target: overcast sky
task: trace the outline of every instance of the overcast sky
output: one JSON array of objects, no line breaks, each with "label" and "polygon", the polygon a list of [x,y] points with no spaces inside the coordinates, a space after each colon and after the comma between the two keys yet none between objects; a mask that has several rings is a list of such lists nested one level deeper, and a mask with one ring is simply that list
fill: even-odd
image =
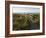
[{"label": "overcast sky", "polygon": [[40,9],[38,8],[33,8],[29,7],[31,8],[27,7],[13,7],[12,12],[14,13],[21,14],[19,13],[23,14],[26,13],[24,14],[31,13],[40,13]]}]

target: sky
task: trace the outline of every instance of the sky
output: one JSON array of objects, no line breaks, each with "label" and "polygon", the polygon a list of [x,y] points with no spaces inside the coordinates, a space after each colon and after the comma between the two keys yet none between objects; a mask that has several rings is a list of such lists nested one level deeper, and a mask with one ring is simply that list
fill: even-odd
[{"label": "sky", "polygon": [[26,13],[24,14],[31,13],[40,13],[40,9],[39,8],[35,8],[27,7],[13,7],[12,12],[15,13],[19,14],[23,14]]}]

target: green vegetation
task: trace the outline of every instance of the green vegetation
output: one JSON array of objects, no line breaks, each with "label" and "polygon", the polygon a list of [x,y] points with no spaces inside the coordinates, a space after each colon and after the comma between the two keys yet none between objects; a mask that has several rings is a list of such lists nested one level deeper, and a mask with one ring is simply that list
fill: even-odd
[{"label": "green vegetation", "polygon": [[13,30],[29,30],[36,29],[40,29],[40,14],[13,14]]}]

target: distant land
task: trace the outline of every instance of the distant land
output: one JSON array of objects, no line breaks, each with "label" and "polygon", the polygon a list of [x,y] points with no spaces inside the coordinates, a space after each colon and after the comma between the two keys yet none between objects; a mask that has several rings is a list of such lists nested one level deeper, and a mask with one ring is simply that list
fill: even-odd
[{"label": "distant land", "polygon": [[12,13],[15,14],[40,14],[38,13],[27,13],[23,12],[25,13]]}]

